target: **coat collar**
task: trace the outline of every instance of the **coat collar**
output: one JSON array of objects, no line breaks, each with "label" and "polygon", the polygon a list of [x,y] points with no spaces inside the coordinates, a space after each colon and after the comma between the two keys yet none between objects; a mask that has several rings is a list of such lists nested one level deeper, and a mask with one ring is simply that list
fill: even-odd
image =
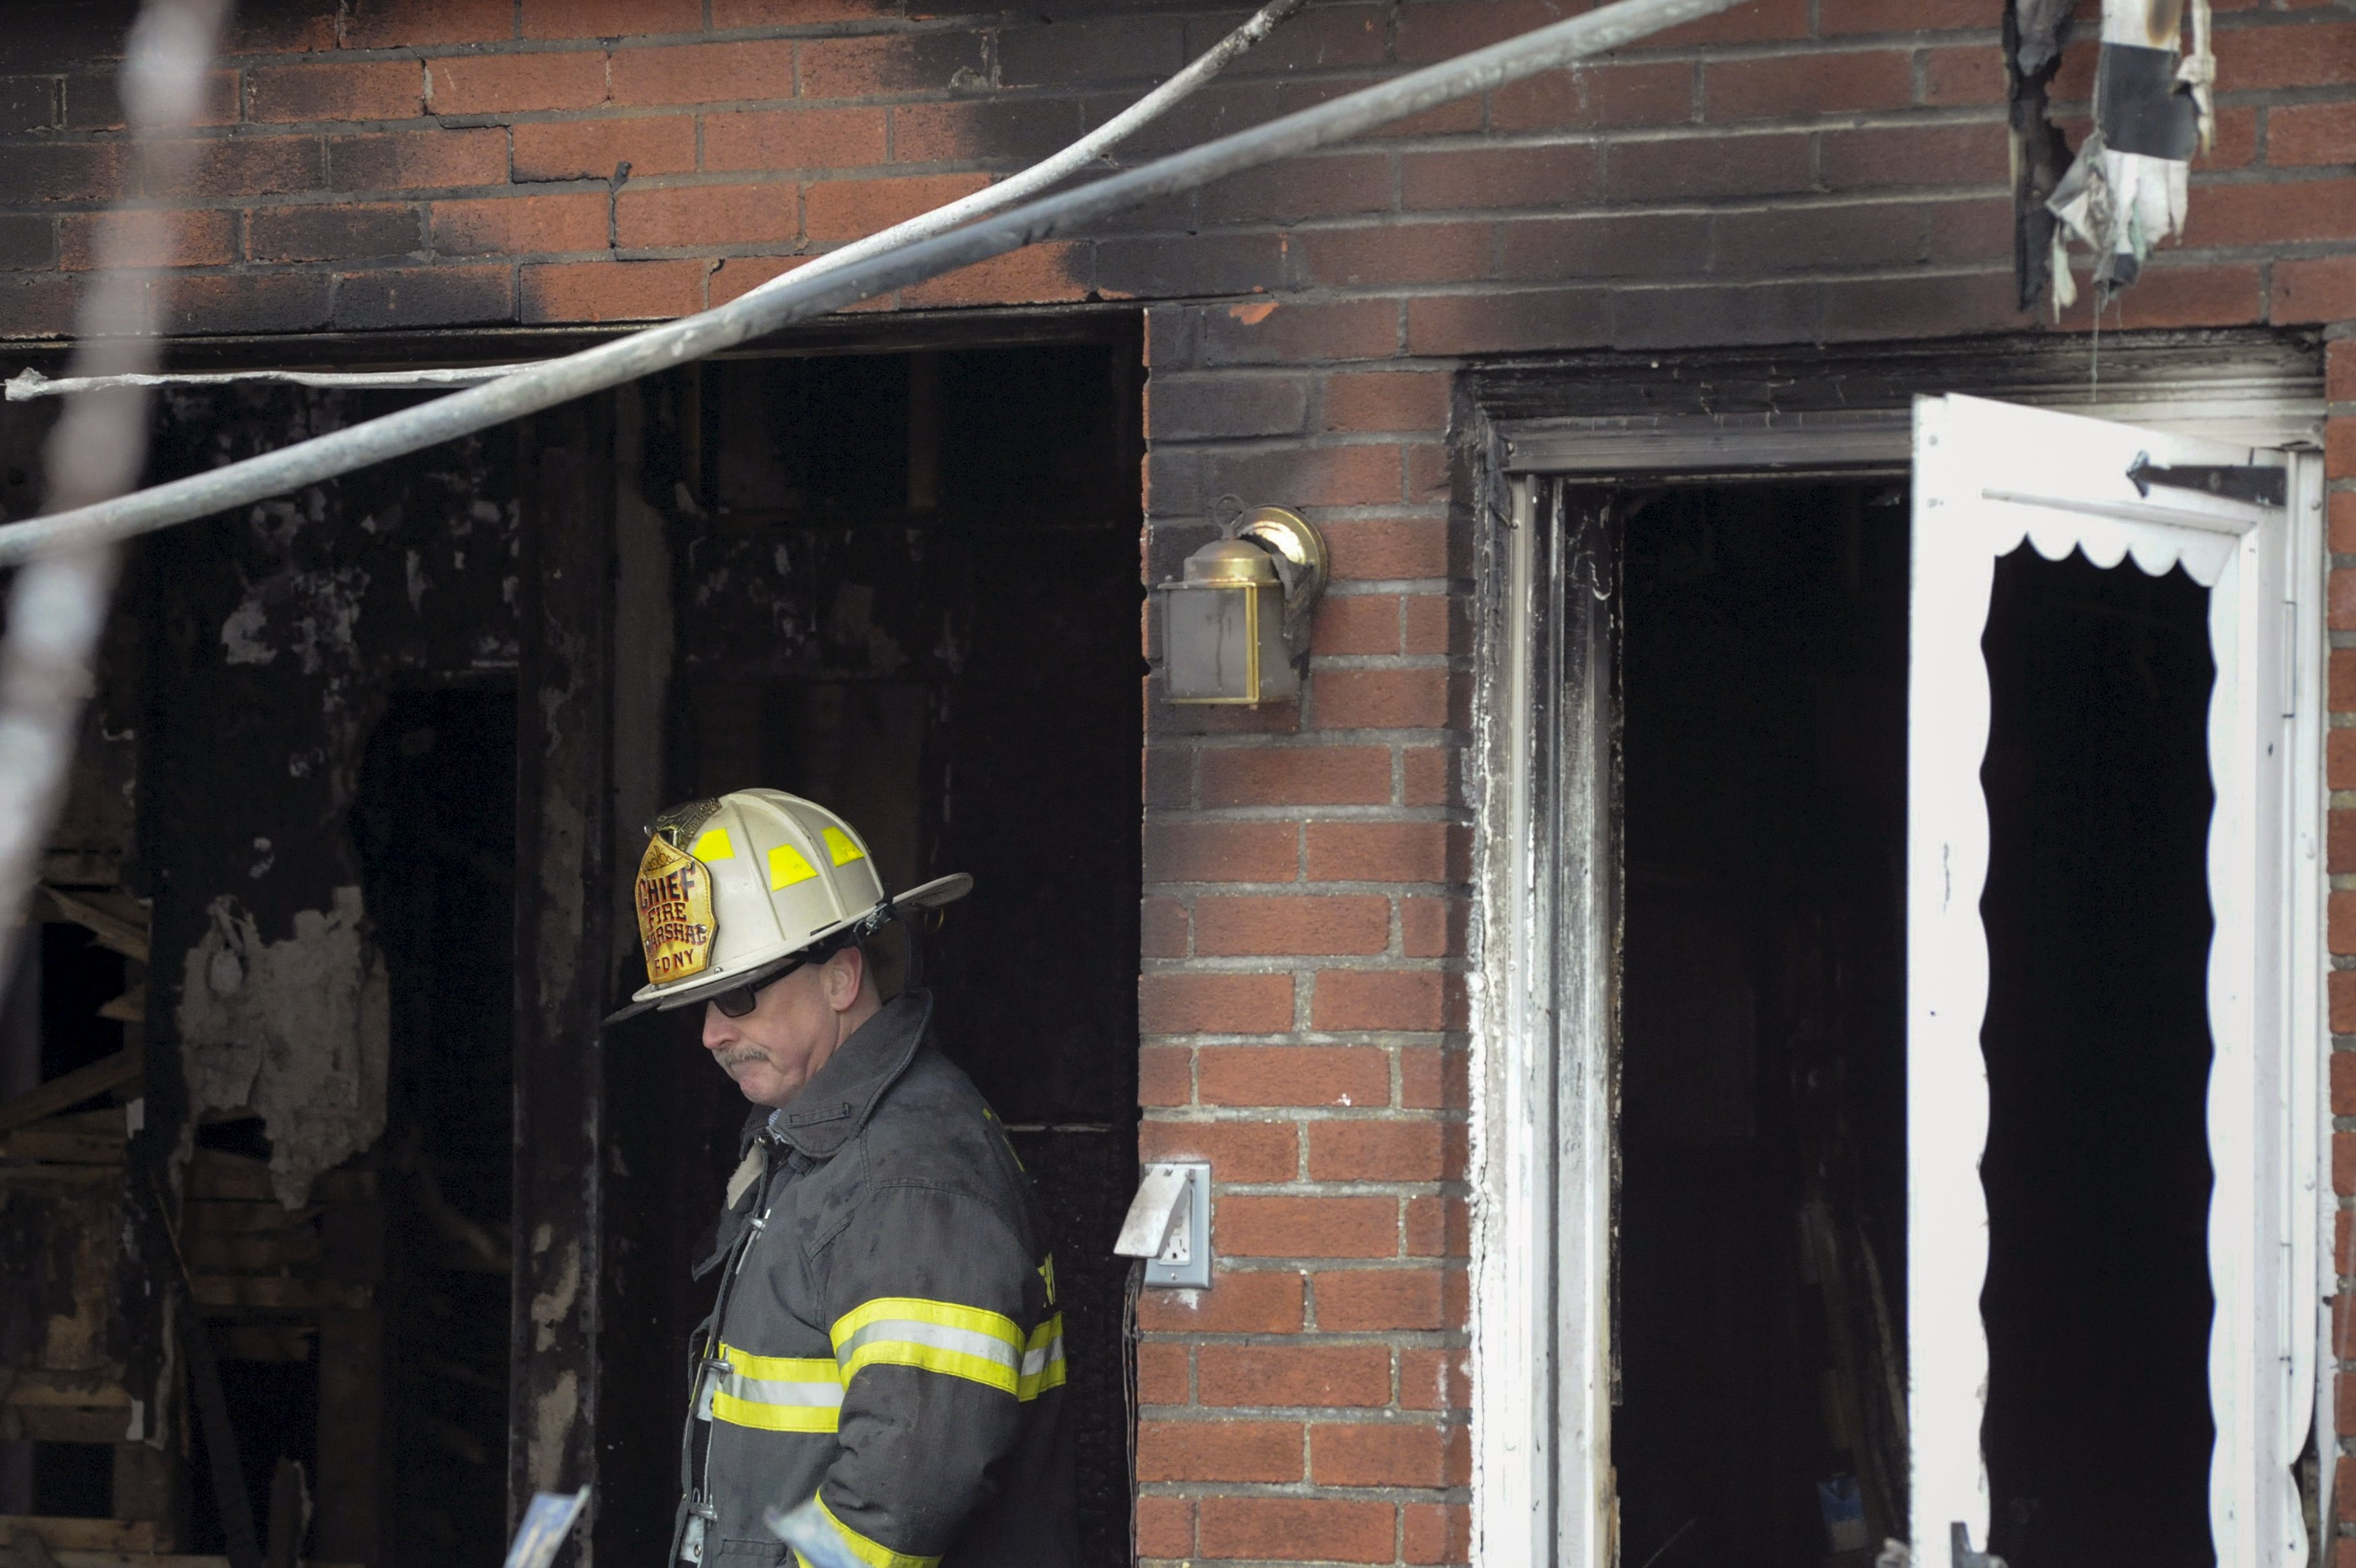
[{"label": "coat collar", "polygon": [[906,1070],[929,1030],[930,996],[925,991],[908,991],[892,1001],[853,1032],[792,1100],[766,1117],[768,1131],[788,1146],[812,1159],[830,1157],[862,1130],[883,1095]]}]

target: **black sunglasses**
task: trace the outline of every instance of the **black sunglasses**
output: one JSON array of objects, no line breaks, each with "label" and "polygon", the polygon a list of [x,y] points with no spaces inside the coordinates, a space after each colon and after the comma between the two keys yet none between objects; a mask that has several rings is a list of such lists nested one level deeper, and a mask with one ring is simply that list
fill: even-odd
[{"label": "black sunglasses", "polygon": [[757,1005],[757,995],[760,990],[787,976],[814,960],[804,957],[762,978],[719,992],[707,999],[723,1016],[732,1019],[743,1018],[752,1012]]}]

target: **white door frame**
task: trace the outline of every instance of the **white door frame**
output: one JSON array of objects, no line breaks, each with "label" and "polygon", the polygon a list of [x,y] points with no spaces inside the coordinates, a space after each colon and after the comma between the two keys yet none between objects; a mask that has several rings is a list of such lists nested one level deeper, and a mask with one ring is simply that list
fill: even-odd
[{"label": "white door frame", "polygon": [[[1609,1450],[1609,1289],[1616,899],[1608,704],[1610,628],[1579,545],[1539,512],[1547,475],[1697,484],[1736,475],[1906,473],[1911,458],[1911,409],[1892,407],[1783,417],[1685,414],[1499,421],[1490,427],[1489,500],[1476,541],[1481,613],[1471,795],[1474,806],[1477,914],[1472,987],[1473,1560],[1488,1568],[1610,1568],[1617,1557]],[[2295,1125],[2297,1204],[2319,1260],[2331,1257],[2322,1007],[2323,813],[2320,744],[2324,657],[2320,463],[2307,457],[2294,465],[2292,561],[2298,725],[2287,801],[2300,859],[2279,919],[2290,1030],[2314,1047],[2313,1112]],[[2074,408],[2099,417],[2261,446],[2319,450],[2324,410],[2319,385],[2226,364],[2174,386],[2138,389],[2132,401]],[[2314,1422],[2326,1489],[2335,1450],[2328,1358],[2316,1357]],[[1944,1568],[1944,1541],[1921,1540],[1921,1563]],[[2312,1343],[2329,1343],[2320,1289],[2313,1302]],[[2027,389],[2008,401],[2060,401]]]}]

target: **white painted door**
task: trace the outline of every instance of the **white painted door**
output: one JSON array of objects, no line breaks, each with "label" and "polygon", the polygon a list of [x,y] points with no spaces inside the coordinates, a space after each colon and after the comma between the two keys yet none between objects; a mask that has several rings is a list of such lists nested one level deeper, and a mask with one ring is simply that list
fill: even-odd
[{"label": "white painted door", "polygon": [[[2320,1285],[2317,1273],[2319,1033],[2317,709],[2320,704],[2319,487],[2308,459],[1955,395],[1915,402],[1908,846],[1909,1339],[1912,1533],[1917,1568],[1965,1568],[1952,1549],[1959,1525],[1974,1549],[1987,1550],[1990,1501],[1980,1441],[1989,1355],[1979,1304],[1988,1255],[1987,1213],[1977,1167],[1987,1132],[1988,1093],[1980,1039],[1990,971],[1980,909],[1990,837],[1979,773],[1989,733],[1990,693],[1982,648],[1996,559],[2025,546],[2051,560],[2080,551],[2097,567],[2159,575],[2179,566],[2208,592],[2214,687],[2207,736],[2215,804],[2207,854],[2214,932],[2206,984],[2213,1057],[2206,1115],[2214,1183],[2207,1231],[2213,1318],[2208,1378],[2215,1433],[2209,1513],[2220,1568],[2298,1565],[2308,1553],[2293,1471],[2314,1412]],[[2229,495],[2184,486],[2211,470]]]}]

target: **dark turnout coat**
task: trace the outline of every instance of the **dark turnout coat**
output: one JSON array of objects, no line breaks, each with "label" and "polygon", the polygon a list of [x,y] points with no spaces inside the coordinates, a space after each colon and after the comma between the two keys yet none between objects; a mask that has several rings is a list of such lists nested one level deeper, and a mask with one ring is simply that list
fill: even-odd
[{"label": "dark turnout coat", "polygon": [[1066,1568],[1077,1560],[1073,1463],[1054,1270],[1027,1179],[993,1114],[967,1077],[926,1042],[930,998],[916,992],[894,1000],[852,1035],[784,1110],[753,1125],[714,1248],[698,1271],[721,1270],[715,1333],[703,1333],[686,1440],[687,1493],[674,1556],[729,1568],[773,1568],[786,1552],[761,1516],[816,1496],[855,1557],[877,1568]]}]

